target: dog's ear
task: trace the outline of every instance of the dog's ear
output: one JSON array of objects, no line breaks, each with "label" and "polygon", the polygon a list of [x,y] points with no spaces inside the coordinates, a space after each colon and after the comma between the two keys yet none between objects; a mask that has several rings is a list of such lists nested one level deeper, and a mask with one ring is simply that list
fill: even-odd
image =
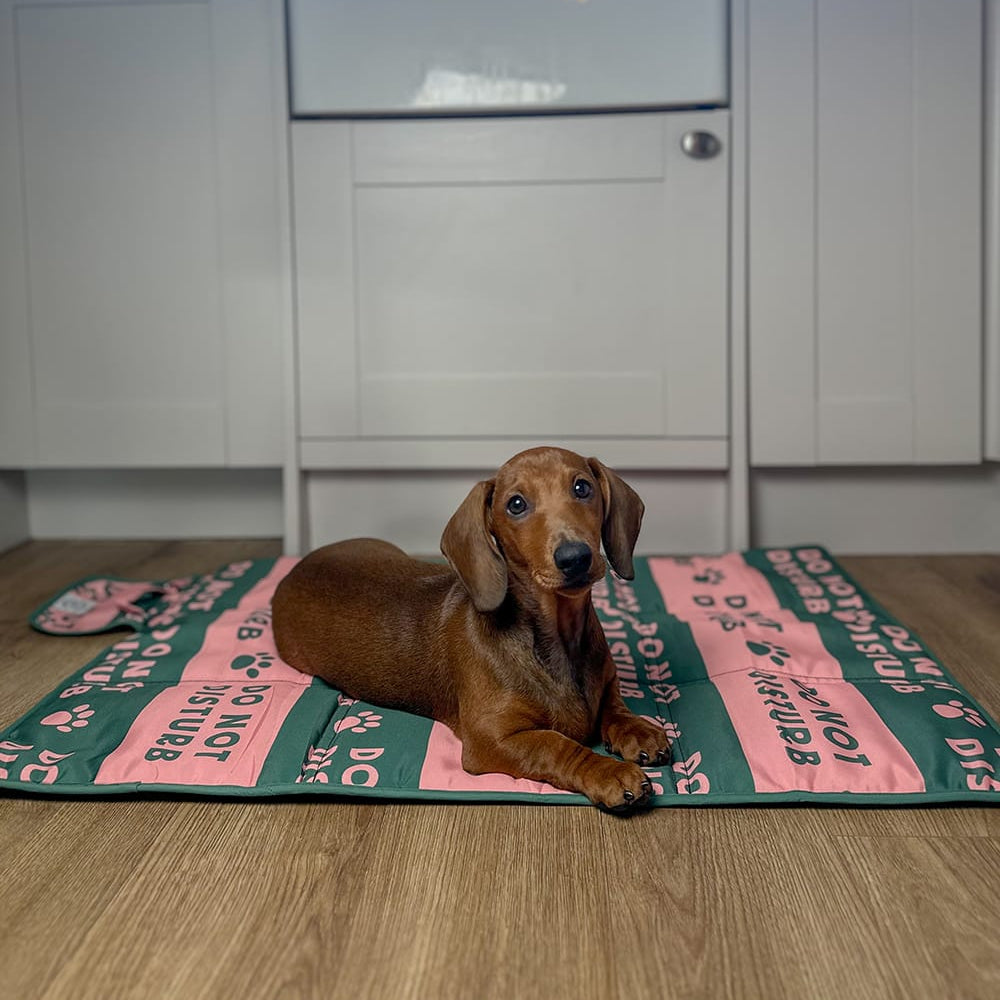
[{"label": "dog's ear", "polygon": [[494,487],[492,479],[478,483],[473,488],[446,525],[441,540],[441,550],[467,590],[477,610],[484,612],[493,611],[503,602],[507,589],[507,570],[506,563],[488,528],[490,506]]},{"label": "dog's ear", "polygon": [[616,474],[595,458],[588,458],[588,463],[600,487],[604,505],[604,517],[602,527],[602,541],[611,566],[620,577],[629,580],[634,579],[633,553],[644,511],[644,504],[636,492]]}]

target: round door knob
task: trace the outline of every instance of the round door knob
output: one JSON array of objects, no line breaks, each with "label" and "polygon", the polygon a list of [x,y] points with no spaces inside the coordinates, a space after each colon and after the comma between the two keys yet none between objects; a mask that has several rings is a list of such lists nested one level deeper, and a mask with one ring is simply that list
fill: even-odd
[{"label": "round door knob", "polygon": [[696,159],[706,159],[714,157],[721,151],[722,145],[720,139],[711,132],[699,130],[687,131],[682,137],[680,145],[685,154]]}]

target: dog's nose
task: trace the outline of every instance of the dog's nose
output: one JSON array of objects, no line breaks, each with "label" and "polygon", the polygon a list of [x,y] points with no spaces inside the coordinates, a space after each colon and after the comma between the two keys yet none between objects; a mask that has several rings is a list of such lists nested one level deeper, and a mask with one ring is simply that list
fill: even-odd
[{"label": "dog's nose", "polygon": [[563,542],[556,549],[554,553],[554,561],[556,566],[563,574],[565,578],[570,579],[581,577],[589,571],[592,560],[592,553],[590,548],[585,542]]}]

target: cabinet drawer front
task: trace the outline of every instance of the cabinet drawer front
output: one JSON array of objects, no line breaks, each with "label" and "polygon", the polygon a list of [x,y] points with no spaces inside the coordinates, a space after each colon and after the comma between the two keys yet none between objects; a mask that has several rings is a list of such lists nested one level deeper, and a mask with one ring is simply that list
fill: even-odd
[{"label": "cabinet drawer front", "polygon": [[[293,129],[299,320],[300,434],[305,437],[724,437],[726,433],[726,356],[727,112],[537,120],[499,121],[464,122],[401,123],[393,144],[390,123],[296,123]],[[692,160],[680,148],[681,136],[690,129],[709,129],[722,139],[723,151],[713,159]]]},{"label": "cabinet drawer front", "polygon": [[606,107],[720,105],[727,101],[727,52],[728,2],[719,0],[590,0],[586,3],[562,0],[353,0],[290,0],[288,23],[294,115],[414,114],[465,111],[601,108]]}]

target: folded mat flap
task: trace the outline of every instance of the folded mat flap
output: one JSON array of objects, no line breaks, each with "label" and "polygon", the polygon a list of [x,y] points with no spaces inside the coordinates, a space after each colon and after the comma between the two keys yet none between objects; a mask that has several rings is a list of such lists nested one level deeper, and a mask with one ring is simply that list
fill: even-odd
[{"label": "folded mat flap", "polygon": [[184,581],[159,582],[126,580],[108,577],[88,577],[71,585],[35,610],[29,618],[30,625],[40,632],[56,635],[91,635],[126,628],[137,630],[144,628],[151,601]]}]

